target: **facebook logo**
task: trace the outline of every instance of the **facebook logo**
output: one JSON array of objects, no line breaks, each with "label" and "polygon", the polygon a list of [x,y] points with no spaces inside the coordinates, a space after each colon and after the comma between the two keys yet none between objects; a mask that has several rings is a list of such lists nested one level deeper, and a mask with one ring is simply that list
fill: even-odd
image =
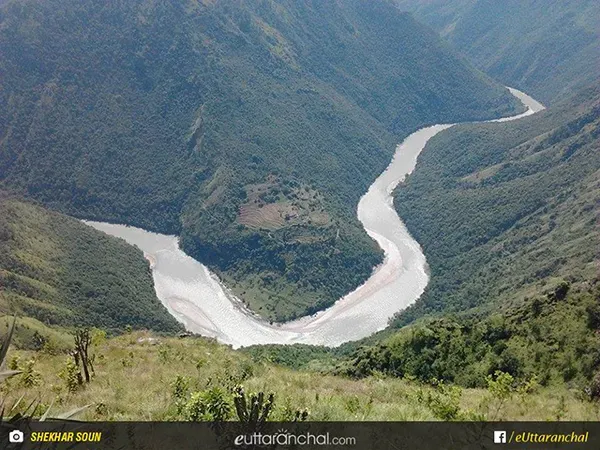
[{"label": "facebook logo", "polygon": [[494,443],[499,444],[503,444],[507,443],[507,435],[506,431],[494,431]]}]

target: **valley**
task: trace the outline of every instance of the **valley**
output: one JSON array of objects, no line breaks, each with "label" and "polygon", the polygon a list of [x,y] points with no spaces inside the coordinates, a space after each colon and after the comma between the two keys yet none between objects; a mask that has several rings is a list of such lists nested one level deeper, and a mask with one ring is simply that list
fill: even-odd
[{"label": "valley", "polygon": [[[396,144],[420,127],[440,123],[488,119],[523,112],[522,106],[505,88],[465,62],[434,33],[384,0],[308,1],[142,1],[98,3],[92,0],[20,0],[3,3],[0,18],[0,72],[0,187],[79,219],[124,223],[162,234],[178,235],[183,250],[209,267],[259,315],[269,321],[287,321],[322,310],[366,281],[374,266],[382,262],[384,255],[363,229],[355,214],[360,197],[388,164]],[[298,198],[300,191],[312,194],[314,206]],[[259,186],[269,186],[270,192],[256,193]]]},{"label": "valley", "polygon": [[[0,0],[0,417],[0,448],[6,445],[5,427],[25,429],[41,418],[45,426],[78,426],[65,420],[207,422],[211,430],[230,425],[260,429],[262,420],[288,422],[281,429],[321,426],[310,422],[415,421],[484,422],[527,421],[600,421],[600,125],[600,3],[592,0],[203,0]],[[138,444],[151,435],[133,436],[128,423],[119,424],[140,448],[176,448],[180,441]],[[495,444],[478,434],[477,449]]]},{"label": "valley", "polygon": [[[138,228],[95,222],[85,222],[89,225],[112,236],[119,237],[140,248],[151,262],[156,294],[171,313],[191,331],[206,336],[210,336],[235,347],[263,344],[304,344],[336,346],[348,341],[359,340],[385,328],[393,316],[417,300],[424,291],[428,281],[427,264],[419,243],[413,239],[392,206],[392,194],[398,183],[414,170],[419,154],[432,137],[453,125],[436,125],[416,131],[397,147],[393,160],[384,172],[379,176],[359,202],[357,215],[365,230],[378,244],[385,254],[384,262],[376,267],[371,277],[362,285],[336,302],[333,306],[321,312],[283,324],[270,324],[255,315],[207,268],[181,251],[178,238],[148,232]],[[517,120],[542,110],[543,106],[522,92],[512,89],[512,93],[527,107],[527,111],[519,115],[494,120],[500,122]]]},{"label": "valley", "polygon": [[441,36],[464,54],[474,65],[505,84],[521,89],[547,105],[564,98],[598,80],[597,62],[600,58],[600,7],[597,1],[591,0],[570,1],[552,0],[541,2],[534,0],[506,0],[502,2],[487,0],[394,0],[402,11],[411,11],[415,16],[439,32]]}]

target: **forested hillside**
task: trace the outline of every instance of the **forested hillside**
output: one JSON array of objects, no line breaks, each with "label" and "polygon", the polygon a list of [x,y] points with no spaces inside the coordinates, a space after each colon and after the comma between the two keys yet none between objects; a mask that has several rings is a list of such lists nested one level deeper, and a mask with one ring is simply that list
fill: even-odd
[{"label": "forested hillside", "polygon": [[421,153],[415,171],[395,192],[395,205],[406,226],[422,246],[430,267],[431,282],[417,303],[399,314],[388,329],[356,343],[348,343],[335,350],[305,346],[267,346],[245,349],[249,354],[295,368],[318,369],[356,377],[387,376],[471,387],[483,387],[498,378],[523,387],[523,395],[538,385],[566,388],[583,398],[598,398],[600,382],[600,300],[598,207],[600,200],[600,85],[595,85],[544,111],[514,122],[458,125],[433,137]]},{"label": "forested hillside", "polygon": [[122,332],[128,327],[150,329],[157,331],[173,332],[183,329],[156,298],[150,271],[141,251],[118,239],[109,237],[74,219],[45,209],[39,206],[7,196],[0,191],[0,315],[17,315],[32,317],[48,325],[59,325],[67,327],[96,326],[111,332]]},{"label": "forested hillside", "polygon": [[[397,377],[413,377],[426,382],[437,380],[468,387],[482,387],[486,385],[486,378],[498,372],[507,373],[516,380],[549,386],[565,386],[581,395],[597,390],[600,377],[600,283],[594,282],[577,283],[572,286],[565,282],[534,294],[527,300],[502,306],[493,312],[459,315],[425,320],[402,329],[372,345],[361,346],[345,361],[339,365],[338,371],[356,377],[368,376],[378,372]],[[319,356],[315,351],[313,360]]]},{"label": "forested hillside", "polygon": [[597,225],[600,173],[599,135],[600,131],[600,86],[596,84],[566,101],[536,115],[514,122],[457,126],[434,137],[422,152],[415,171],[395,193],[395,206],[410,231],[423,248],[431,270],[431,280],[426,292],[416,304],[401,314],[399,324],[425,313],[444,311],[462,311],[493,301],[497,305],[508,299],[523,298],[563,279],[573,282],[592,281],[597,275],[599,231]]},{"label": "forested hillside", "polygon": [[600,58],[600,4],[594,0],[502,0],[395,0],[401,10],[413,12],[417,18],[431,26],[459,50],[469,57],[470,61],[499,81],[522,90],[544,103],[550,103],[561,97],[569,96],[572,92],[598,79],[598,62]]},{"label": "forested hillside", "polygon": [[266,317],[283,321],[328,305],[366,279],[382,254],[363,231],[354,214],[359,197],[388,162],[397,141],[422,124],[489,118],[513,113],[521,107],[504,89],[470,67],[433,34],[385,0],[365,1],[177,1],[7,0],[0,8],[0,185],[76,217],[125,223],[182,236],[182,248],[215,270],[249,305]]}]

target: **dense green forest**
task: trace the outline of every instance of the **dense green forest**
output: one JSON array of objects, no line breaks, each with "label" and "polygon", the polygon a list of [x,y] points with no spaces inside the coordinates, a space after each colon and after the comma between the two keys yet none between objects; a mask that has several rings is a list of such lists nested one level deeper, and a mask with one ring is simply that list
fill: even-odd
[{"label": "dense green forest", "polygon": [[455,47],[466,55],[478,67],[505,84],[521,89],[544,103],[551,103],[560,97],[564,97],[598,79],[598,61],[600,57],[600,4],[594,0],[502,0],[395,0],[401,10],[413,12],[417,18],[435,29]]},{"label": "dense green forest", "polygon": [[16,199],[0,192],[0,315],[15,314],[34,318],[47,325],[59,325],[64,327],[91,326],[100,327],[110,332],[122,332],[128,327],[149,329],[165,332],[176,332],[182,328],[157,299],[148,265],[139,249],[130,246],[123,241],[108,236],[91,228],[75,219],[47,210],[34,204]]},{"label": "dense green forest", "polygon": [[471,310],[466,312],[425,317],[399,330],[391,328],[360,341],[348,343],[334,349],[303,345],[283,346],[279,345],[255,346],[241,349],[256,361],[274,363],[297,370],[339,375],[358,379],[367,377],[400,378],[427,383],[442,383],[470,388],[485,387],[490,377],[499,372],[509,374],[517,384],[531,383],[542,386],[555,387],[562,386],[585,397],[592,390],[596,390],[600,379],[600,280],[596,277],[590,281],[571,283],[563,280],[546,286],[526,299],[509,301],[491,311]]},{"label": "dense green forest", "polygon": [[326,306],[364,281],[383,255],[362,229],[355,216],[357,200],[390,160],[396,142],[423,124],[490,118],[510,114],[521,107],[502,87],[468,65],[434,34],[385,0],[365,1],[177,1],[7,0],[0,8],[0,184],[64,213],[83,218],[125,223],[156,231],[179,234],[185,251],[208,265],[230,284],[233,290],[264,316],[282,321]]},{"label": "dense green forest", "polygon": [[566,385],[583,393],[600,374],[600,283],[597,279],[591,283],[579,283],[573,289],[566,281],[516,306],[505,307],[493,313],[456,316],[449,315],[438,319],[431,319],[405,328],[375,345],[361,347],[346,361],[339,365],[337,371],[356,377],[364,377],[380,371],[392,376],[414,378],[427,382],[440,380],[468,387],[484,387],[488,376],[500,371],[522,381],[533,380],[542,385]]},{"label": "dense green forest", "polygon": [[424,295],[411,307],[399,315],[396,327],[426,313],[442,311],[462,311],[493,301],[497,305],[509,298],[523,298],[542,289],[545,284],[560,278],[573,282],[588,281],[597,275],[598,252],[596,243],[600,242],[600,232],[596,226],[599,197],[600,155],[598,151],[598,136],[600,128],[600,86],[594,85],[562,103],[535,115],[515,122],[457,126],[433,138],[421,154],[416,170],[395,192],[395,206],[410,232],[422,246],[430,267],[431,279]]}]

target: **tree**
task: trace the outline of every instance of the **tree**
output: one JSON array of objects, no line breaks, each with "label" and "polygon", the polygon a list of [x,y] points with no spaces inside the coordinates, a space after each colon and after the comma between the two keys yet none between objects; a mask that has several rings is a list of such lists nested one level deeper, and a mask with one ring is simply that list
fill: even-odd
[{"label": "tree", "polygon": [[92,340],[90,330],[89,328],[85,328],[76,330],[74,337],[75,347],[73,354],[76,364],[79,368],[80,362],[84,373],[85,380],[88,384],[90,381],[90,368],[93,373],[93,357],[90,359],[89,352],[89,346]]}]

